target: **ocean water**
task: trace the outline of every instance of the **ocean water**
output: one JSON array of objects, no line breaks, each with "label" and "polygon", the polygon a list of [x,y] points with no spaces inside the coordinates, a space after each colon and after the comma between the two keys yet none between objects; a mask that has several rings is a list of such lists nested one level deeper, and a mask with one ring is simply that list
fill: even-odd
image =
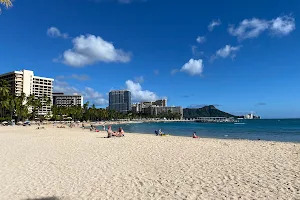
[{"label": "ocean water", "polygon": [[[171,135],[180,136],[187,136],[191,137],[194,130],[198,136],[208,138],[240,139],[259,140],[275,141],[292,142],[300,142],[300,119],[261,119],[259,120],[239,120],[239,124],[231,123],[208,123],[186,122],[169,122],[149,123],[127,124],[123,124],[121,125],[125,132],[135,132],[149,134],[154,134],[155,129],[162,129],[163,132]],[[113,126],[113,130],[117,130],[118,126]]]}]

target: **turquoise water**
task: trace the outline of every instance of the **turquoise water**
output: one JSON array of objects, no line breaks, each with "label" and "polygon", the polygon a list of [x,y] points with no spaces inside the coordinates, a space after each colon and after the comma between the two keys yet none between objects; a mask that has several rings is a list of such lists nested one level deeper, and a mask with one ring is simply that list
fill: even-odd
[{"label": "turquoise water", "polygon": [[[153,134],[156,129],[161,129],[165,133],[178,136],[191,136],[194,131],[196,131],[197,135],[201,137],[214,138],[237,139],[262,140],[274,141],[293,142],[300,142],[300,119],[261,119],[259,120],[239,120],[240,124],[228,123],[211,123],[203,124],[205,123],[187,122],[172,122],[150,123],[129,124],[125,124],[121,125],[125,132],[136,132],[140,133]],[[118,126],[113,126],[113,130],[117,130]]]}]

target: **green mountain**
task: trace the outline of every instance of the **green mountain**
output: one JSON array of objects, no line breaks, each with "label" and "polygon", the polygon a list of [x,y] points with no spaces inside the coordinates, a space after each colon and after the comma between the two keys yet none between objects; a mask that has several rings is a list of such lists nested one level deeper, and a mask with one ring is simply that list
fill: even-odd
[{"label": "green mountain", "polygon": [[201,108],[187,108],[183,109],[183,117],[185,118],[189,118],[206,117],[237,117],[233,115],[222,111],[216,108],[212,105],[208,105],[210,106],[205,106]]}]

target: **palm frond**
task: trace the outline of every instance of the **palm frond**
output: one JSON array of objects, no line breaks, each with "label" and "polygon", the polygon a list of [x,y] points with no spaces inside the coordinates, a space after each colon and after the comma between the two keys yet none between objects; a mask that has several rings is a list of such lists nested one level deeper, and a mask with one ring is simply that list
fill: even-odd
[{"label": "palm frond", "polygon": [[13,5],[11,0],[0,0],[0,4],[2,4],[7,8],[12,7],[12,5]]}]

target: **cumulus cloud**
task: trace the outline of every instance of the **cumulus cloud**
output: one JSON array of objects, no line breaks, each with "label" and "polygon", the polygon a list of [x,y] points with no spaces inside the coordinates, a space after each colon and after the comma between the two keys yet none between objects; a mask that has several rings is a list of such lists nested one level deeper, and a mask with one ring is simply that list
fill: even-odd
[{"label": "cumulus cloud", "polygon": [[126,86],[127,88],[131,93],[133,101],[137,101],[135,102],[142,101],[154,101],[158,99],[158,97],[155,93],[148,90],[143,90],[141,84],[136,82],[134,82],[131,80],[127,80],[126,82]]},{"label": "cumulus cloud", "polygon": [[96,106],[100,106],[107,105],[108,103],[108,101],[103,95],[92,88],[88,87],[86,87],[82,90],[79,89],[75,87],[71,86],[66,82],[57,80],[54,81],[54,86],[53,88],[54,92],[62,92],[66,94],[78,94],[83,95],[84,99],[84,101],[89,101],[92,103],[90,104],[95,104]]},{"label": "cumulus cloud", "polygon": [[249,20],[247,19],[243,20],[239,25],[239,26],[235,28],[233,25],[229,25],[231,26],[228,28],[229,33],[234,36],[237,36],[240,40],[249,38],[253,38],[257,37],[263,32],[268,29],[269,25],[269,23],[268,21],[255,18]]},{"label": "cumulus cloud", "polygon": [[295,30],[295,19],[289,16],[281,16],[283,17],[278,17],[275,19],[271,20],[270,25],[270,30],[272,34],[279,36],[283,36],[287,35],[291,32]]},{"label": "cumulus cloud", "polygon": [[205,36],[198,36],[196,40],[198,43],[204,43],[206,40]]},{"label": "cumulus cloud", "polygon": [[281,16],[271,20],[258,19],[258,18],[247,19],[243,20],[236,28],[234,25],[230,25],[228,29],[230,35],[238,37],[239,40],[241,40],[258,37],[259,35],[268,30],[271,35],[280,36],[285,36],[292,32],[295,28],[295,20],[293,17],[289,16]]},{"label": "cumulus cloud", "polygon": [[70,38],[69,37],[67,33],[61,33],[59,29],[55,27],[51,27],[47,29],[47,35],[50,37],[55,37],[53,38],[60,37],[64,39]]},{"label": "cumulus cloud", "polygon": [[73,39],[73,48],[65,51],[62,58],[61,62],[67,65],[75,67],[82,67],[93,64],[97,62],[107,62],[105,63],[114,62],[121,62],[125,63],[130,61],[130,53],[127,53],[120,49],[116,49],[113,44],[104,40],[100,36],[90,35],[82,35]]},{"label": "cumulus cloud", "polygon": [[192,76],[197,75],[201,75],[203,70],[203,66],[204,67],[202,59],[197,60],[191,59],[185,64],[184,64],[180,70],[181,72],[185,72]]},{"label": "cumulus cloud", "polygon": [[221,25],[221,20],[219,19],[215,20],[214,20],[208,25],[208,29],[209,31],[213,31],[214,28]]},{"label": "cumulus cloud", "polygon": [[226,45],[226,46],[216,51],[216,53],[211,59],[213,60],[219,58],[219,57],[224,58],[230,57],[233,58],[236,56],[236,52],[240,50],[239,49],[243,46],[236,46]]},{"label": "cumulus cloud", "polygon": [[53,91],[56,92],[62,92],[68,94],[72,94],[81,92],[75,87],[71,86],[66,82],[64,81],[55,80],[53,86]]},{"label": "cumulus cloud", "polygon": [[104,98],[102,94],[96,91],[93,88],[87,87],[86,86],[83,92],[84,97],[89,100],[96,105],[104,105],[108,104],[108,100]]}]

